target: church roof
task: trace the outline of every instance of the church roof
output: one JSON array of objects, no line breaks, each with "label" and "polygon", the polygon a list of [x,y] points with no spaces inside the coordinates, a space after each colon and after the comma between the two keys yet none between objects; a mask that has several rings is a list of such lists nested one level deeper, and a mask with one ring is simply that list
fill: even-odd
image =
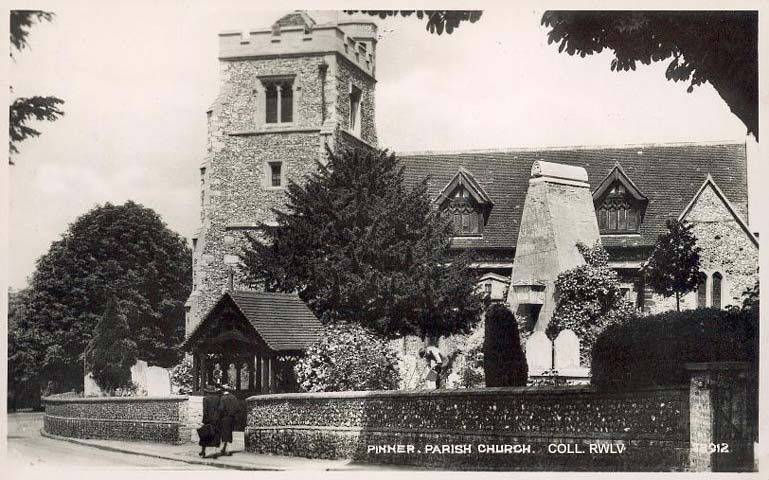
[{"label": "church roof", "polygon": [[185,342],[185,347],[195,342],[199,332],[208,321],[210,317],[218,311],[218,307],[228,301],[232,301],[259,336],[272,351],[285,351],[302,350],[319,338],[322,325],[310,309],[296,294],[269,292],[235,291],[225,293],[202,319]]},{"label": "church roof", "polygon": [[746,148],[744,143],[709,143],[705,144],[660,144],[633,146],[495,150],[487,151],[403,153],[398,156],[405,166],[405,181],[412,185],[429,176],[429,197],[434,199],[461,168],[472,171],[477,182],[493,203],[482,237],[456,239],[454,245],[461,248],[511,249],[515,247],[532,165],[537,160],[584,167],[588,174],[591,191],[595,191],[614,170],[618,162],[622,167],[622,172],[648,200],[645,216],[638,235],[602,235],[602,242],[606,247],[621,246],[638,247],[653,246],[658,235],[666,231],[665,220],[678,218],[698,191],[708,175],[712,176],[742,218],[747,217],[747,179]]}]

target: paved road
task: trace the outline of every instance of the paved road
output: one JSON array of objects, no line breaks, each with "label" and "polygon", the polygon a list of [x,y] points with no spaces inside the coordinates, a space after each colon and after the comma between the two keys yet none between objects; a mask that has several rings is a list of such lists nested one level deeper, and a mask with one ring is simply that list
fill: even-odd
[{"label": "paved road", "polygon": [[109,468],[126,468],[172,470],[187,470],[212,469],[216,468],[142,456],[102,450],[95,448],[43,437],[39,433],[42,426],[42,413],[17,413],[8,415],[8,465],[14,467],[40,466],[46,467]]}]

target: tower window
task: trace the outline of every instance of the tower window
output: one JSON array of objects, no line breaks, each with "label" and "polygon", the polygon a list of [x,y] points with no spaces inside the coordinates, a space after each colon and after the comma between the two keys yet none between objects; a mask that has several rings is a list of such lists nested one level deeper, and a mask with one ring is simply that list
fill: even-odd
[{"label": "tower window", "polygon": [[265,123],[271,124],[278,123],[291,123],[293,120],[293,80],[281,80],[279,81],[263,81],[265,89]]},{"label": "tower window", "polygon": [[353,85],[351,85],[350,92],[350,116],[349,120],[350,130],[358,136],[361,136],[361,123],[360,114],[361,94],[361,90]]},{"label": "tower window", "polygon": [[282,187],[282,162],[269,162],[270,172],[270,187]]}]

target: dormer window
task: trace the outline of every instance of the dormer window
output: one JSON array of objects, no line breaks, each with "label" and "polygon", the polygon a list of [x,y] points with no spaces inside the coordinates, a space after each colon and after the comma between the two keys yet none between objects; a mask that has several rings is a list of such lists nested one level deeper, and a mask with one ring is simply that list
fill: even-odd
[{"label": "dormer window", "polygon": [[617,164],[610,174],[606,177],[593,194],[595,208],[599,230],[601,234],[635,234],[639,233],[647,202],[646,198],[632,182]]},{"label": "dormer window", "polygon": [[596,211],[600,233],[638,233],[640,224],[640,212],[638,207],[631,201],[626,198],[626,191],[623,185],[614,185]]},{"label": "dormer window", "polygon": [[446,211],[452,216],[455,234],[460,235],[474,235],[482,233],[483,219],[483,214],[464,188],[461,186],[454,191]]},{"label": "dormer window", "polygon": [[444,188],[435,200],[439,208],[448,214],[452,220],[455,236],[482,236],[483,229],[490,210],[493,204],[487,194],[469,171],[460,166],[459,171]]}]

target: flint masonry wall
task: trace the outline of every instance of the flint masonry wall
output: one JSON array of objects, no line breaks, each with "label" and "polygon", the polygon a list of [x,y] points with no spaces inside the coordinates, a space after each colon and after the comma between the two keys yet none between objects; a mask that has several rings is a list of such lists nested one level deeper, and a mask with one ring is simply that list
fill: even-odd
[{"label": "flint masonry wall", "polygon": [[[480,390],[457,390],[268,395],[249,398],[245,448],[252,452],[324,458],[354,458],[365,462],[411,464],[431,468],[531,470],[610,470],[659,471],[684,470],[688,467],[689,431],[689,391],[687,387],[653,389],[629,392],[601,392],[587,386],[550,388],[492,388]],[[530,445],[530,453],[479,453],[479,445]],[[368,446],[414,445],[415,453],[367,453]],[[425,453],[428,445],[469,445],[469,453]],[[550,453],[547,446],[553,443],[566,444],[585,453]],[[589,452],[591,443],[599,443],[616,452],[598,454]]]},{"label": "flint masonry wall", "polygon": [[[273,30],[253,30],[244,33],[232,32],[220,34],[220,93],[208,113],[208,136],[206,160],[200,166],[201,227],[193,239],[193,291],[189,299],[186,332],[190,332],[227,287],[229,271],[224,258],[239,256],[247,245],[245,237],[260,222],[274,222],[273,209],[285,207],[285,187],[273,188],[268,185],[268,162],[281,161],[285,186],[291,180],[299,182],[316,168],[316,162],[326,160],[326,143],[332,148],[347,147],[367,148],[377,143],[374,114],[374,58],[376,26],[364,23],[303,27],[299,25],[274,26]],[[290,123],[266,124],[264,79],[290,79],[292,83],[293,117]],[[351,84],[361,90],[360,117],[361,124],[360,139],[351,133],[349,123]],[[239,287],[242,276],[236,269],[234,276],[235,287]]]},{"label": "flint masonry wall", "polygon": [[186,396],[170,396],[168,397],[128,397],[94,398],[48,397],[43,399],[45,407],[44,424],[43,428],[45,432],[55,435],[74,438],[122,440],[136,440],[176,444],[188,443],[191,437]]},{"label": "flint masonry wall", "polygon": [[[694,225],[692,231],[700,248],[700,270],[708,276],[708,298],[712,300],[712,275],[718,271],[723,277],[722,285],[721,308],[731,305],[738,306],[742,304],[743,294],[747,288],[752,287],[758,279],[758,247],[738,223],[711,185],[707,185],[689,210],[684,220]],[[658,313],[676,309],[675,296],[666,298],[648,291],[645,303],[651,313]],[[697,309],[697,292],[695,291],[681,297],[681,309]]]}]

